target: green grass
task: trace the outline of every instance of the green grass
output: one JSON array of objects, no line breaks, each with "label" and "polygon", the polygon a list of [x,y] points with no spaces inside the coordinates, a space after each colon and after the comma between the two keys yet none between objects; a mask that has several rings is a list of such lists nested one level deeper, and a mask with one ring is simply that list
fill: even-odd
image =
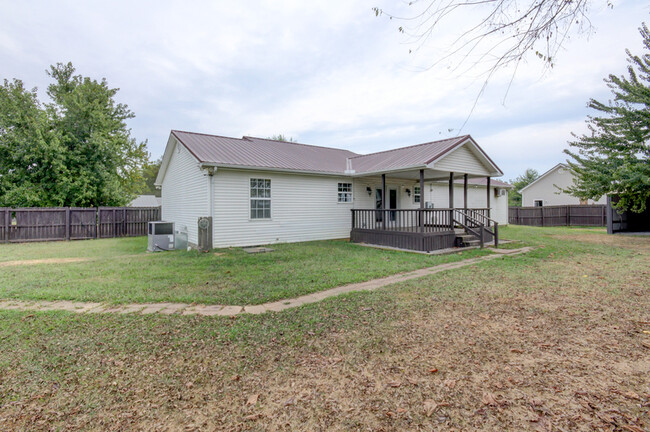
[{"label": "green grass", "polygon": [[[124,430],[181,429],[219,424],[223,429],[348,430],[354,429],[413,430],[528,430],[533,414],[530,400],[537,400],[549,422],[568,431],[579,429],[573,421],[600,426],[597,410],[615,406],[631,418],[648,416],[641,405],[647,401],[647,349],[639,344],[648,337],[633,323],[647,320],[649,239],[615,238],[600,230],[568,228],[504,227],[502,236],[538,248],[527,254],[501,258],[364,293],[353,293],[278,313],[227,318],[191,316],[83,315],[61,312],[0,312],[0,430],[102,430],[108,425]],[[1,260],[88,255],[89,246],[95,255],[116,261],[110,268],[133,268],[138,284],[150,271],[143,263],[149,260],[158,268],[171,262],[176,270],[182,265],[216,272],[224,262],[243,279],[272,282],[280,270],[296,269],[295,278],[304,278],[315,269],[326,273],[332,282],[340,265],[365,266],[366,273],[407,265],[430,265],[430,260],[451,260],[460,256],[430,257],[369,249],[338,241],[275,246],[276,253],[249,256],[233,248],[221,256],[180,253],[141,255],[142,238],[101,242],[12,245],[2,249]],[[487,391],[508,403],[493,409],[480,400]],[[430,417],[422,409],[428,399],[448,403]],[[84,269],[80,263],[65,265],[67,278]],[[611,390],[641,394],[642,401],[626,398]],[[592,408],[582,410],[579,400],[593,396]],[[1,267],[3,284],[7,274],[26,267]],[[261,394],[259,403],[250,407],[246,400],[253,394]],[[38,273],[50,267],[34,266]],[[457,387],[448,390],[448,379]]]},{"label": "green grass", "polygon": [[[0,245],[0,298],[31,300],[61,300],[98,301],[116,303],[145,302],[185,302],[192,303],[248,305],[290,298],[339,286],[486,254],[486,251],[471,250],[449,255],[432,256],[364,247],[341,240],[272,245],[274,252],[263,254],[248,254],[239,248],[216,250],[211,253],[178,251],[152,254],[146,252],[146,237],[103,240]],[[3,266],[1,262],[21,260],[62,259],[79,258],[87,261]]]}]

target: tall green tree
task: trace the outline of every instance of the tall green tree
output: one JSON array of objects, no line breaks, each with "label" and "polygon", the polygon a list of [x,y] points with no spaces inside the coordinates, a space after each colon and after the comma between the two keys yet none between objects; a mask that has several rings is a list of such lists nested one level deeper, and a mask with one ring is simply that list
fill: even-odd
[{"label": "tall green tree", "polygon": [[48,75],[55,81],[46,89],[51,101],[43,105],[38,101],[36,90],[27,91],[20,80],[6,81],[0,90],[0,206],[93,206],[126,204],[143,185],[142,168],[149,156],[144,142],[137,143],[125,122],[135,116],[125,104],[117,103],[114,98],[118,90],[109,87],[105,79],[98,81],[76,74],[72,63],[51,66]]},{"label": "tall green tree", "polygon": [[522,196],[520,191],[529,184],[539,178],[539,173],[535,169],[529,168],[525,172],[514,179],[509,181],[515,188],[509,192],[508,196],[509,206],[516,207],[521,207],[522,203]]},{"label": "tall green tree", "polygon": [[144,182],[142,189],[139,192],[139,194],[148,195],[153,195],[157,197],[161,197],[161,190],[156,188],[154,184],[158,174],[162,161],[162,157],[161,157],[154,161],[148,161],[143,167],[142,174]]},{"label": "tall green tree", "polygon": [[606,194],[614,194],[621,197],[616,206],[619,210],[644,211],[650,195],[650,33],[645,23],[639,29],[646,52],[643,56],[633,55],[628,49],[628,76],[609,75],[605,80],[613,95],[613,100],[604,103],[591,99],[587,106],[598,112],[596,116],[589,116],[587,122],[590,133],[580,136],[574,135],[577,139],[569,143],[572,149],[564,150],[573,160],[568,162],[576,175],[575,185],[565,191],[582,199],[595,199]]}]

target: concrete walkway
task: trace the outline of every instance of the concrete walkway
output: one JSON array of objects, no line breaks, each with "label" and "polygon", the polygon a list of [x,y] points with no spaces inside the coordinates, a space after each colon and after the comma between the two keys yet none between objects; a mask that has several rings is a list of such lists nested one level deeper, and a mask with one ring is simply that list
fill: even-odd
[{"label": "concrete walkway", "polygon": [[324,299],[346,293],[358,291],[371,291],[392,284],[418,278],[491,260],[506,255],[515,255],[528,252],[534,248],[528,247],[517,249],[490,249],[494,254],[482,257],[444,264],[359,283],[346,285],[290,299],[250,306],[212,305],[207,305],[180,303],[145,303],[113,305],[102,303],[63,301],[36,301],[0,300],[0,309],[28,311],[50,311],[55,310],[79,313],[116,313],[125,314],[129,313],[150,314],[154,313],[168,315],[172,314],[214,316],[232,316],[245,313],[254,314],[261,314],[271,310],[276,312],[320,301]]}]

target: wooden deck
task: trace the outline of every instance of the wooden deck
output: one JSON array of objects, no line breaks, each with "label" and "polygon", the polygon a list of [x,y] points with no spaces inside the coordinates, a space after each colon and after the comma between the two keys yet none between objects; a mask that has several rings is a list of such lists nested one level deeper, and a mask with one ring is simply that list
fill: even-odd
[{"label": "wooden deck", "polygon": [[365,209],[352,209],[352,226],[350,237],[352,242],[392,247],[426,252],[453,247],[457,245],[457,234],[455,230],[459,223],[463,226],[469,226],[474,233],[483,233],[482,247],[483,242],[490,242],[494,240],[493,232],[478,224],[470,224],[470,218],[484,219],[488,220],[486,209],[471,209],[466,215],[463,210],[455,209],[393,209],[387,210]]}]

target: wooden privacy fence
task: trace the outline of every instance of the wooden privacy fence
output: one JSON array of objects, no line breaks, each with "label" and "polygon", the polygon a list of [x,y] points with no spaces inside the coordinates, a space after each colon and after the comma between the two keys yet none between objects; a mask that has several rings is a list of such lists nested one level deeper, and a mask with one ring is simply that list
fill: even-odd
[{"label": "wooden privacy fence", "polygon": [[116,207],[83,208],[63,207],[57,208],[0,208],[0,243],[17,242],[71,240],[147,235],[148,221],[160,220],[160,207],[140,208]]},{"label": "wooden privacy fence", "polygon": [[606,226],[606,205],[562,205],[560,206],[524,207],[509,207],[509,211],[508,220],[510,224],[534,226]]}]

